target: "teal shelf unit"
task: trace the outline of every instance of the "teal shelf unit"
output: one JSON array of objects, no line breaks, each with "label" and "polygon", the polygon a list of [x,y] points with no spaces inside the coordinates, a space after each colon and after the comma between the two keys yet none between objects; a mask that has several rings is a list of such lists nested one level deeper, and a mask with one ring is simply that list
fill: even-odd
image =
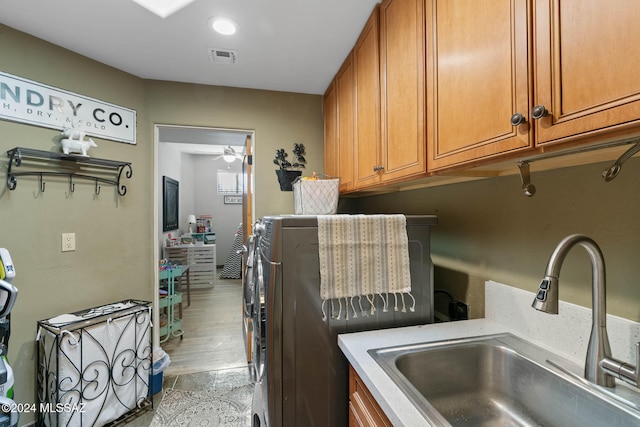
[{"label": "teal shelf unit", "polygon": [[159,271],[159,280],[167,280],[167,295],[159,298],[159,310],[166,309],[167,315],[167,321],[166,325],[160,326],[159,334],[161,343],[167,341],[171,336],[183,338],[182,319],[176,316],[176,306],[182,304],[182,292],[175,292],[175,279],[183,274],[183,267],[179,265]]}]

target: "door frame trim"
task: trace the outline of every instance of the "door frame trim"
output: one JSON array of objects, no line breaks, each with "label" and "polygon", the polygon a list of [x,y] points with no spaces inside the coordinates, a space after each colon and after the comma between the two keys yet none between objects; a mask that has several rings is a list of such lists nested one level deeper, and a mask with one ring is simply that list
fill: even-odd
[{"label": "door frame trim", "polygon": [[[255,130],[202,126],[182,125],[154,123],[153,152],[153,260],[153,264],[152,268],[153,274],[153,297],[152,299],[153,307],[158,307],[159,303],[159,276],[158,263],[161,253],[160,249],[162,244],[159,238],[160,214],[158,206],[160,197],[159,192],[160,186],[158,176],[159,128],[164,127],[186,128],[199,129],[216,130],[230,132],[228,131],[251,134],[251,152],[254,158],[249,180],[251,188],[255,188]],[[159,332],[160,328],[153,328],[152,344],[153,348],[158,347],[160,342]],[[159,310],[153,310],[152,320],[154,325],[159,325]],[[251,204],[255,207],[255,192],[251,193]],[[252,209],[252,224],[255,220],[255,209]]]}]

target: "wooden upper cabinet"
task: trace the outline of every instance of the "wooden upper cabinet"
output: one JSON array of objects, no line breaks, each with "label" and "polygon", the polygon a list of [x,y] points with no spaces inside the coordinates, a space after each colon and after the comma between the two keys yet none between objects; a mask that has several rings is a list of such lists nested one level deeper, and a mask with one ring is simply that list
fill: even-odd
[{"label": "wooden upper cabinet", "polygon": [[338,128],[338,101],[335,81],[333,81],[327,89],[323,98],[324,137],[324,174],[334,177],[339,177],[339,151]]},{"label": "wooden upper cabinet", "polygon": [[[428,157],[427,166],[430,171],[489,158],[500,154],[533,148],[533,139],[528,120],[531,83],[529,69],[529,2],[525,0],[487,0],[482,2],[463,0],[426,0],[427,104]],[[518,126],[512,126],[511,117],[519,112],[528,121]]]},{"label": "wooden upper cabinet", "polygon": [[337,155],[338,175],[340,178],[340,192],[346,192],[354,190],[354,154],[355,124],[354,120],[355,112],[355,90],[354,69],[352,56],[350,53],[335,78],[337,101],[337,126],[338,132]]},{"label": "wooden upper cabinet", "polygon": [[584,137],[587,132],[595,137],[614,132],[637,132],[640,128],[640,80],[637,75],[640,68],[640,57],[637,53],[640,42],[640,6],[636,0],[595,1],[573,0],[539,0],[535,2],[535,105],[544,106],[548,111],[548,115],[536,121],[535,129],[537,145],[564,141],[573,136]]},{"label": "wooden upper cabinet", "polygon": [[[335,88],[329,87],[324,97],[325,125],[325,159],[326,171],[334,170],[330,164],[337,164],[337,170],[341,179],[341,193],[374,187],[383,183],[414,178],[426,174],[425,112],[424,63],[424,0],[385,0],[373,10],[351,53],[334,79]],[[333,115],[330,105],[335,97],[337,105],[337,125],[328,124]],[[337,152],[332,146],[332,131],[337,133]]]},{"label": "wooden upper cabinet", "polygon": [[356,110],[355,121],[355,182],[356,188],[362,188],[380,182],[380,175],[377,170],[381,166],[380,157],[380,85],[379,62],[379,8],[377,5],[371,15],[353,49],[355,76]]},{"label": "wooden upper cabinet", "polygon": [[383,182],[405,179],[426,173],[425,106],[425,93],[424,0],[384,0],[380,7],[380,61],[381,83],[381,152],[382,178]]},{"label": "wooden upper cabinet", "polygon": [[[383,0],[374,9],[351,54],[335,78],[335,88],[327,90],[324,102],[337,105],[335,112],[325,105],[330,117],[337,116],[337,125],[325,123],[327,172],[334,163],[341,178],[341,192],[354,191],[433,174],[537,154],[550,149],[640,135],[640,55],[634,55],[640,45],[640,8],[637,0],[590,1],[571,0]],[[523,121],[514,124],[519,114]]]},{"label": "wooden upper cabinet", "polygon": [[354,190],[354,175],[353,171],[354,163],[353,159],[355,131],[354,124],[355,104],[354,69],[351,53],[345,61],[326,91],[323,98],[324,138],[324,173],[329,176],[340,178],[340,193],[347,192]]}]

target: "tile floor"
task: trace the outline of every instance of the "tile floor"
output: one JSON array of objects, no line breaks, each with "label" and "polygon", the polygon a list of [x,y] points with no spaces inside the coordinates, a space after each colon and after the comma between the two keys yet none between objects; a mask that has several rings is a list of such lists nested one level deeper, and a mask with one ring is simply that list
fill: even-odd
[{"label": "tile floor", "polygon": [[[236,368],[234,369],[226,369],[173,376],[170,376],[164,379],[163,391],[154,396],[154,408],[158,408],[165,390],[169,388],[185,391],[201,391],[228,386],[229,387],[246,384],[252,381],[249,369]],[[126,421],[121,425],[129,427],[148,427],[151,423],[155,412],[152,410],[146,410]]]}]

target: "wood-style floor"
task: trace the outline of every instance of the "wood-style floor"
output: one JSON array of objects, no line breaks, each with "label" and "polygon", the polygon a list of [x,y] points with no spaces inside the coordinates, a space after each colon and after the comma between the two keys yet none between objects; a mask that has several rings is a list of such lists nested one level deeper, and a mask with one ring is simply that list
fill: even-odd
[{"label": "wood-style floor", "polygon": [[171,363],[164,373],[164,377],[207,371],[241,367],[247,366],[245,347],[243,340],[241,302],[242,295],[241,280],[218,279],[212,289],[191,289],[191,304],[187,308],[185,300],[183,307],[183,338],[172,337],[160,345],[170,355]]}]

